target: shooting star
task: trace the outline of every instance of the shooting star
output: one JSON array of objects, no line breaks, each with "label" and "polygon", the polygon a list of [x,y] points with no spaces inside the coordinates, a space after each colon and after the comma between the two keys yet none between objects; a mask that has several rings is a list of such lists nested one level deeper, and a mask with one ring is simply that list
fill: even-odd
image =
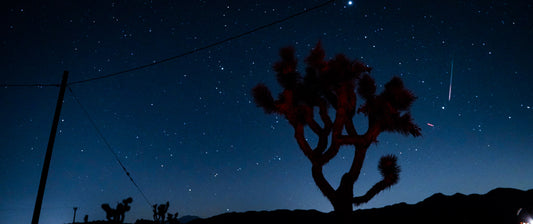
[{"label": "shooting star", "polygon": [[449,89],[449,93],[448,100],[451,101],[451,93],[452,89],[453,73],[453,67],[454,61],[452,57],[451,64],[450,78]]}]

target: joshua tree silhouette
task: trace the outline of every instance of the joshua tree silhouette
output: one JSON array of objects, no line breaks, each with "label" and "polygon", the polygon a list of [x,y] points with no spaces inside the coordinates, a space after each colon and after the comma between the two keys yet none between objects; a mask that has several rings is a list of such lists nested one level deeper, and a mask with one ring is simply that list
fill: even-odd
[{"label": "joshua tree silhouette", "polygon": [[[153,207],[153,215],[154,223],[158,223],[165,224],[163,223],[175,224],[179,224],[178,216],[178,212],[174,213],[176,214],[167,213],[169,207],[169,203],[167,200],[166,204],[160,204],[158,207],[158,204],[154,204]],[[165,215],[167,215],[167,222],[165,222]]]},{"label": "joshua tree silhouette", "polygon": [[[416,137],[421,135],[419,127],[413,121],[409,111],[410,106],[416,98],[412,92],[405,88],[401,79],[397,77],[392,78],[384,87],[384,91],[377,96],[375,80],[369,75],[371,68],[358,61],[351,61],[345,56],[341,54],[328,61],[324,60],[325,52],[319,42],[306,59],[306,73],[303,78],[297,70],[297,61],[292,47],[282,48],[280,52],[281,60],[274,64],[273,68],[277,74],[277,80],[283,89],[276,101],[269,90],[264,84],[258,84],[252,91],[255,103],[267,113],[274,113],[284,115],[295,131],[294,137],[303,153],[310,161],[312,165],[312,176],[317,186],[328,199],[341,220],[349,221],[353,207],[367,202],[381,191],[390,187],[398,182],[400,169],[397,163],[397,158],[393,155],[383,156],[379,162],[378,167],[383,179],[370,188],[364,195],[355,197],[353,192],[354,184],[359,176],[367,150],[371,144],[377,142],[378,135],[383,132],[395,132]],[[349,170],[342,177],[338,188],[334,189],[323,175],[323,166],[336,156],[341,146],[352,146],[355,151],[353,161]],[[361,113],[368,118],[368,129],[363,133],[356,131],[353,119],[356,113]],[[319,137],[316,147],[312,148],[304,135],[304,131],[306,126]],[[357,94],[363,99],[364,103],[357,109]],[[333,121],[330,115],[331,107],[336,112]],[[319,115],[314,116],[317,110]]]},{"label": "joshua tree silhouette", "polygon": [[118,203],[116,208],[114,209],[110,207],[107,203],[101,205],[102,209],[106,212],[106,217],[109,223],[124,223],[125,213],[131,209],[132,208],[128,205],[133,201],[131,197],[128,198],[123,200],[122,203]]},{"label": "joshua tree silhouette", "polygon": [[178,214],[180,213],[176,212],[175,214],[168,213],[168,215],[167,219],[169,224],[180,224],[180,221],[178,219]]},{"label": "joshua tree silhouette", "polygon": [[159,206],[156,204],[153,205],[153,216],[155,223],[164,223],[165,221],[166,214],[168,210],[169,206],[169,203],[168,200],[166,204],[160,204]]}]

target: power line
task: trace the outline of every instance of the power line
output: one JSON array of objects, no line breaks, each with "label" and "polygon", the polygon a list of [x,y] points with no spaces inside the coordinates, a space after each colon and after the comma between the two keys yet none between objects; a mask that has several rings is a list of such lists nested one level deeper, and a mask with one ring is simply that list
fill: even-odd
[{"label": "power line", "polygon": [[145,200],[150,206],[151,207],[152,205],[144,193],[139,186],[133,179],[131,175],[121,161],[119,157],[116,153],[112,148],[110,144],[97,126],[95,122],[91,117],[88,112],[73,92],[71,88],[72,87],[68,87],[69,91],[71,94],[73,98],[78,104],[96,131],[99,136],[103,141],[107,147],[108,150],[114,155],[115,159],[121,167],[130,180],[138,190],[141,194]]},{"label": "power line", "polygon": [[[324,7],[329,4],[335,2],[335,0],[329,0],[317,5],[310,8],[306,8],[301,11],[270,23],[262,25],[250,30],[227,38],[192,50],[188,51],[172,57],[167,58],[147,64],[142,65],[110,74],[82,80],[71,82],[70,81],[67,85],[77,84],[103,79],[120,75],[126,73],[142,69],[160,64],[166,62],[170,61],[208,49],[221,44],[231,41],[264,29],[269,27],[286,21],[296,17],[318,9]],[[0,84],[0,87],[59,87],[61,84],[39,83],[32,83],[28,84]]]},{"label": "power line", "polygon": [[147,64],[117,72],[105,75],[87,79],[68,83],[70,85],[83,83],[111,77],[138,70],[153,66],[159,64],[180,58],[201,51],[205,50],[224,43],[231,41],[258,31],[269,27],[286,21],[293,18],[315,10],[316,10],[336,1],[334,0],[329,0],[308,9],[307,8],[297,13],[293,14],[289,16],[255,28],[245,32],[227,38],[192,50],[188,51],[172,57],[167,58]]},{"label": "power line", "polygon": [[31,84],[0,84],[0,87],[5,87],[3,88],[12,87],[58,87],[61,85],[59,84],[49,84],[37,83],[33,83]]}]

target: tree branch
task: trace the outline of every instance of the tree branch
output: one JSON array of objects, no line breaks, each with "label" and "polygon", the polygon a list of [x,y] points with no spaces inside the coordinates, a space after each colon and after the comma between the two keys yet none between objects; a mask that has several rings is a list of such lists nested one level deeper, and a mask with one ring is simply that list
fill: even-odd
[{"label": "tree branch", "polygon": [[317,164],[313,164],[312,167],[312,175],[315,182],[321,191],[328,199],[328,200],[333,201],[335,196],[335,191],[333,188],[325,178],[323,174],[322,167],[322,165]]},{"label": "tree branch", "polygon": [[[342,135],[342,133],[343,127],[347,118],[345,108],[341,106],[339,106],[336,111],[335,121],[332,125],[332,141],[330,146],[327,150],[323,155],[320,162],[321,164],[325,164],[327,163],[338,154],[339,149],[341,145],[339,139]],[[342,102],[340,99],[338,101]]]},{"label": "tree branch", "polygon": [[[346,129],[349,135],[343,135],[340,141],[344,144],[349,144],[354,146],[355,152],[353,160],[350,168],[348,172],[344,174],[340,184],[339,188],[344,187],[350,186],[352,189],[354,184],[357,180],[360,174],[366,155],[367,150],[370,145],[378,136],[374,136],[376,127],[375,125],[371,126],[364,135],[357,135],[354,128],[353,124],[350,119],[350,121],[346,121]],[[352,128],[354,130],[348,130]],[[376,133],[379,134],[379,132]]]},{"label": "tree branch", "polygon": [[348,174],[351,179],[352,183],[352,187],[357,180],[360,174],[360,171],[363,165],[368,147],[355,147],[356,149],[351,167],[347,174]]},{"label": "tree branch", "polygon": [[326,101],[325,100],[321,100],[319,104],[319,113],[322,120],[324,124],[324,129],[329,133],[331,128],[332,128],[332,121],[328,113],[328,106]]},{"label": "tree branch", "polygon": [[306,121],[309,126],[313,132],[317,134],[317,135],[321,135],[322,131],[323,133],[323,128],[321,128],[319,124],[314,120],[313,115],[311,112],[310,118],[307,118]]},{"label": "tree branch", "polygon": [[319,112],[321,119],[324,124],[324,128],[322,129],[322,133],[318,134],[319,136],[319,140],[316,149],[313,151],[317,154],[322,155],[322,153],[326,150],[328,143],[328,139],[331,132],[332,126],[332,122],[330,117],[328,113],[327,104],[326,100],[321,100],[319,104]]},{"label": "tree branch", "polygon": [[295,125],[294,124],[295,134],[294,136],[300,148],[306,157],[314,164],[315,162],[314,156],[313,155],[312,150],[308,143],[305,139],[304,132],[304,125],[299,123]]},{"label": "tree branch", "polygon": [[399,178],[400,167],[397,164],[397,157],[393,155],[388,155],[382,157],[379,162],[378,168],[383,178],[383,179],[374,185],[365,195],[358,197],[353,197],[353,202],[356,206],[367,202],[377,194],[385,189],[390,187],[398,182]]},{"label": "tree branch", "polygon": [[353,136],[354,136],[358,135],[353,123],[353,118],[349,118],[351,119],[347,119],[345,125],[345,130],[346,130],[348,135]]},{"label": "tree branch", "polygon": [[324,164],[328,163],[331,159],[335,157],[339,151],[340,147],[340,143],[339,145],[336,141],[332,141],[331,145],[330,146],[326,151],[320,158],[320,159],[319,163],[323,165]]},{"label": "tree branch", "polygon": [[385,181],[386,180],[382,180],[377,183],[370,189],[369,189],[365,195],[353,198],[353,204],[356,206],[366,203],[370,200],[376,195],[380,192],[388,187],[389,187]]}]

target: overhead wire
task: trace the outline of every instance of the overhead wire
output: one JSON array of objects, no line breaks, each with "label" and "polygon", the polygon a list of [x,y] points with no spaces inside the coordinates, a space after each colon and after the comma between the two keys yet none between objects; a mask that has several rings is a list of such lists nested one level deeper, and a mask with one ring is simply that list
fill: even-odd
[{"label": "overhead wire", "polygon": [[[257,27],[247,31],[224,39],[219,41],[214,42],[210,44],[187,51],[177,55],[159,60],[154,61],[154,62],[138,66],[109,74],[86,79],[81,80],[77,81],[69,82],[68,85],[71,85],[89,82],[93,81],[112,77],[153,66],[170,61],[202,51],[219,45],[242,37],[256,32],[299,16],[326,6],[336,1],[337,0],[329,0],[309,8],[304,8],[303,10],[285,17],[263,25]],[[61,84],[40,83],[31,83],[29,84],[0,84],[0,87],[50,87],[48,86],[59,87]]]},{"label": "overhead wire", "polygon": [[47,83],[49,84],[37,83],[32,83],[28,84],[0,84],[0,87],[5,87],[3,88],[12,87],[60,87],[60,83],[56,84]]},{"label": "overhead wire", "polygon": [[[87,118],[88,119],[99,136],[103,141],[108,149],[113,155],[117,162],[148,204],[152,206],[150,201],[145,194],[134,180],[130,173],[126,168],[115,151],[112,148],[110,144],[104,136],[88,112],[74,93],[70,86],[72,85],[84,83],[93,81],[112,77],[153,66],[166,62],[167,62],[196,53],[245,36],[286,21],[296,17],[318,9],[328,5],[329,4],[335,2],[335,0],[329,0],[312,7],[303,9],[303,10],[278,20],[257,27],[247,31],[201,47],[193,49],[177,55],[150,63],[105,75],[67,83],[67,86],[73,98],[81,108]],[[60,87],[60,84],[46,83],[31,83],[27,84],[0,84],[0,86],[5,88],[10,87]]]},{"label": "overhead wire", "polygon": [[227,42],[234,40],[253,33],[258,31],[269,27],[286,21],[293,18],[315,10],[316,10],[336,1],[334,0],[329,0],[317,5],[310,8],[306,8],[301,11],[278,20],[262,25],[250,30],[227,38],[198,48],[193,49],[183,53],[167,58],[147,64],[142,65],[128,69],[113,73],[96,77],[86,79],[77,81],[69,82],[69,85],[77,84],[108,78],[120,75],[126,73],[142,69],[170,61],[208,49]]},{"label": "overhead wire", "polygon": [[113,155],[118,164],[119,164],[125,173],[133,184],[138,190],[147,203],[151,206],[152,206],[151,202],[150,201],[145,194],[134,180],[130,173],[126,168],[115,151],[112,148],[110,144],[104,136],[88,112],[74,93],[71,87],[69,85],[68,89],[72,96],[75,101],[80,107],[91,124],[99,136],[105,144],[107,148]]}]

